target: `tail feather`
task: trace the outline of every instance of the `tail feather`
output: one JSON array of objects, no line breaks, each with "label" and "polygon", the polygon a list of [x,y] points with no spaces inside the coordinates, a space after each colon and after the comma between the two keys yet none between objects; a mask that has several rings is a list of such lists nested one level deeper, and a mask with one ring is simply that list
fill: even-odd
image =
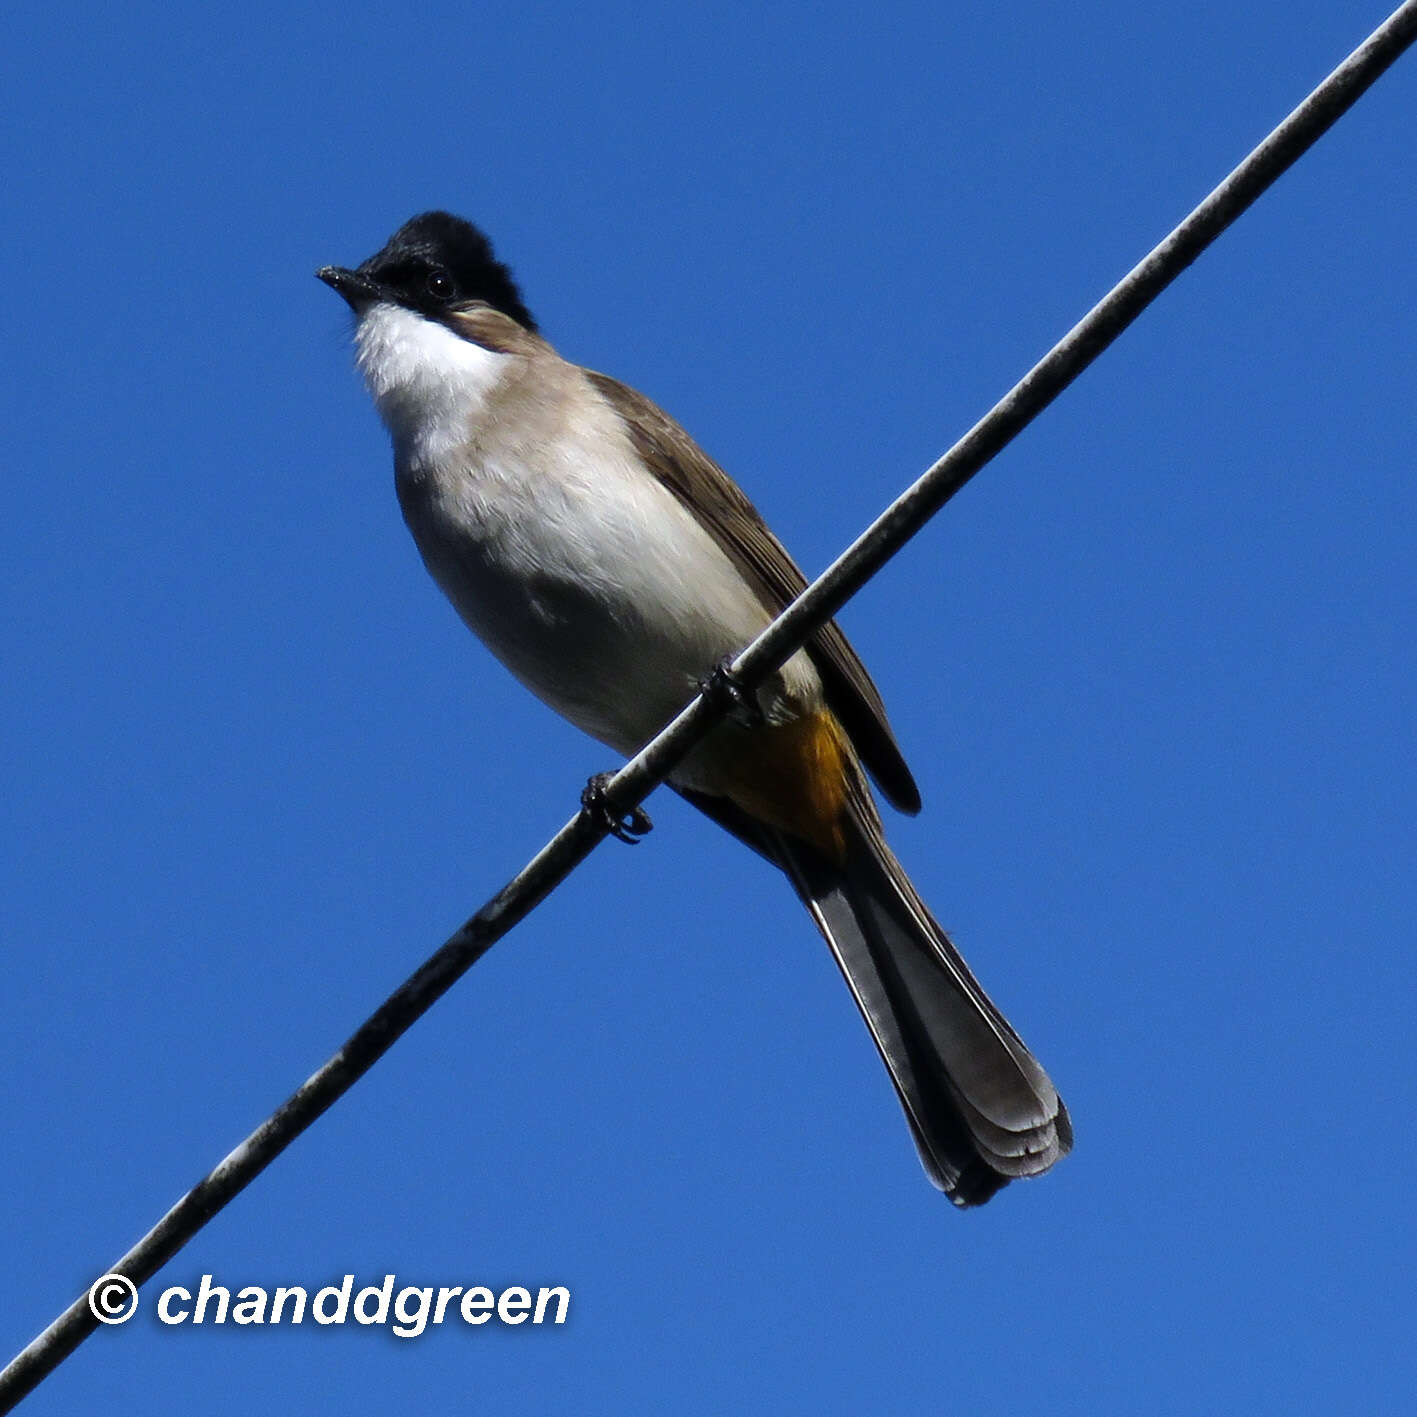
[{"label": "tail feather", "polygon": [[934,1183],[961,1207],[981,1203],[1012,1178],[1043,1173],[1071,1148],[1072,1136],[1068,1113],[1046,1073],[981,988],[952,942],[925,906],[881,836],[873,815],[855,812],[841,866],[780,833],[773,842],[775,852],[827,940],[870,1029],[906,1111],[926,1170]]},{"label": "tail feather", "polygon": [[890,1073],[930,1180],[959,1207],[982,1204],[1013,1178],[1043,1173],[1072,1148],[1072,1132],[1067,1110],[1044,1070],[983,990],[948,936],[930,913],[886,843],[863,784],[855,790],[847,813],[844,857],[839,863],[789,834],[768,828],[722,798],[679,789],[687,799],[785,871],[828,943]]}]

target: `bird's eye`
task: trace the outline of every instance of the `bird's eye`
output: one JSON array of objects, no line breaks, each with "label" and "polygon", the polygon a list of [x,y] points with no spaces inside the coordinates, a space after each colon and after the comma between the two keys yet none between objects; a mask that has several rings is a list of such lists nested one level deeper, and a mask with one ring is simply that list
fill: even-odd
[{"label": "bird's eye", "polygon": [[428,273],[425,281],[426,289],[435,299],[444,300],[451,298],[455,288],[453,279],[447,271],[441,268],[436,268]]}]

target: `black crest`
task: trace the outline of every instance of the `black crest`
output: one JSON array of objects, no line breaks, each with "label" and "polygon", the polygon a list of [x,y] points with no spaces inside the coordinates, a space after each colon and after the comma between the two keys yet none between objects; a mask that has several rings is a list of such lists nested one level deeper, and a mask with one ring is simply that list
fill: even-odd
[{"label": "black crest", "polygon": [[444,211],[430,211],[415,217],[399,228],[380,251],[363,263],[357,270],[394,295],[400,304],[436,319],[445,310],[470,301],[480,301],[511,317],[529,331],[538,329],[507,266],[496,259],[490,241],[476,226]]}]

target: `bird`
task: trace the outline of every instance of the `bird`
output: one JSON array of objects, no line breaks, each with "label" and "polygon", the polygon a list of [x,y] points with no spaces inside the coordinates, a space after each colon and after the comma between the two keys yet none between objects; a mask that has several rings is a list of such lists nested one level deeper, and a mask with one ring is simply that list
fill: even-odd
[{"label": "bird", "polygon": [[[354,316],[355,361],[392,443],[397,499],[425,566],[464,622],[532,693],[599,742],[628,757],[653,736],[805,587],[806,579],[739,486],[653,401],[618,380],[563,359],[541,333],[511,272],[480,228],[443,210],[415,215],[358,267],[323,266],[315,274],[342,297]],[[1073,1145],[1070,1115],[1048,1075],[985,992],[890,850],[868,778],[892,807],[913,815],[921,799],[871,677],[835,622],[829,622],[713,730],[668,777],[676,792],[783,872],[824,936],[886,1065],[929,1180],[959,1208],[981,1205],[1011,1180],[1047,1172]]]}]

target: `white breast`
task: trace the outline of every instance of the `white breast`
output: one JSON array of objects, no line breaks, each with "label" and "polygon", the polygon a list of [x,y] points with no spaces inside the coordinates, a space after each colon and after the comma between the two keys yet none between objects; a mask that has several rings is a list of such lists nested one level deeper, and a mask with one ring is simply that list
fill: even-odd
[{"label": "white breast", "polygon": [[392,435],[396,447],[420,460],[440,458],[464,442],[491,392],[502,379],[509,357],[461,338],[441,324],[390,303],[378,303],[363,314],[356,332],[357,363],[378,411]]},{"label": "white breast", "polygon": [[[426,565],[468,625],[531,690],[581,728],[623,752],[632,752],[691,698],[696,682],[723,656],[742,647],[766,625],[769,616],[728,556],[690,512],[643,466],[618,415],[595,391],[581,371],[542,346],[533,355],[492,352],[397,306],[376,305],[363,317],[357,336],[359,366],[394,441],[401,503]],[[821,694],[811,662],[799,654],[788,668],[785,688],[799,702]]]}]

